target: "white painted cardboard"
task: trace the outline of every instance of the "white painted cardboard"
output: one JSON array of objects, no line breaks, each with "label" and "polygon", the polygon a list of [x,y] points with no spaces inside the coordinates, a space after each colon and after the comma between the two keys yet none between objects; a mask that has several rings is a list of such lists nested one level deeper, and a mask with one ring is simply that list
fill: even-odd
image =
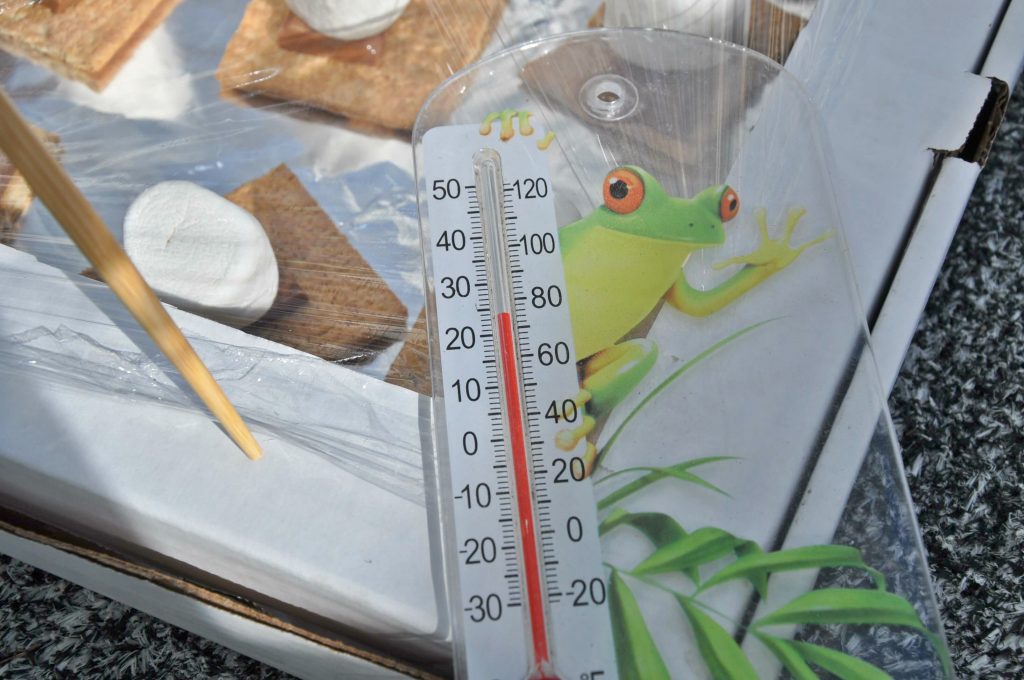
[{"label": "white painted cardboard", "polygon": [[[891,392],[917,325],[981,168],[958,158],[944,158],[931,186],[927,188],[928,198],[920,217],[910,228],[910,238],[904,255],[894,276],[873,328],[873,342],[884,387]],[[985,78],[997,78],[1008,84],[1011,93],[1024,67],[1024,2],[1016,0],[1006,6],[990,48],[978,73]]]},{"label": "white painted cardboard", "polygon": [[[266,455],[255,463],[240,454],[209,417],[197,409],[176,408],[58,385],[5,363],[0,369],[4,408],[0,409],[0,497],[6,506],[76,530],[91,539],[130,551],[141,548],[173,560],[374,637],[386,647],[411,650],[427,659],[448,654],[439,626],[427,542],[427,518],[422,499],[409,498],[287,440],[257,430]],[[130,352],[146,344],[109,323],[108,310],[118,304],[108,291],[49,267],[18,251],[0,245],[0,289],[13,301],[0,308],[0,336],[13,336],[27,331],[73,329],[111,350]],[[325,393],[357,395],[361,408],[352,408],[345,421],[355,439],[342,434],[336,454],[344,457],[346,445],[361,446],[361,433],[373,431],[379,418],[387,421],[389,439],[378,441],[382,455],[419,461],[418,394],[318,361],[315,375],[305,376],[301,393],[274,394],[288,385],[264,384],[263,395],[271,403],[276,399],[307,400],[303,410],[314,415]],[[174,309],[172,315],[187,334],[239,346],[267,349],[267,362],[297,352]]]}]

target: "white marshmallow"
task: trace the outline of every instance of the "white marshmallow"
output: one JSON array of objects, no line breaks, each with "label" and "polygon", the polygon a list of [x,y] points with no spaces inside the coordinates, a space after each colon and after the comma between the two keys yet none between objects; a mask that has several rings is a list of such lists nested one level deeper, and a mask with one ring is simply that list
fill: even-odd
[{"label": "white marshmallow", "polygon": [[270,242],[263,228],[253,215],[215,193],[190,182],[182,181],[167,181],[151,187],[138,196],[129,208],[124,221],[124,248],[146,280],[162,299],[178,307],[236,327],[243,327],[257,320],[269,310],[276,296],[278,287],[278,268]]},{"label": "white marshmallow", "polygon": [[286,3],[293,12],[313,29],[332,38],[348,41],[363,39],[383,32],[397,20],[408,4],[409,0],[286,0]]},{"label": "white marshmallow", "polygon": [[[661,28],[725,40],[742,45],[746,43],[748,19],[752,0],[605,0],[604,26],[610,28],[636,27],[641,28]],[[637,38],[614,49],[626,62],[651,71],[669,73],[680,71],[700,72],[719,67],[723,57],[718,49],[693,41],[687,55],[681,55],[678,46],[667,46],[655,40]]]},{"label": "white marshmallow", "polygon": [[712,37],[743,44],[746,36],[746,24],[750,9],[750,0],[647,0],[641,3],[634,0],[607,0],[605,4],[604,26],[609,27],[638,27],[663,28]]}]

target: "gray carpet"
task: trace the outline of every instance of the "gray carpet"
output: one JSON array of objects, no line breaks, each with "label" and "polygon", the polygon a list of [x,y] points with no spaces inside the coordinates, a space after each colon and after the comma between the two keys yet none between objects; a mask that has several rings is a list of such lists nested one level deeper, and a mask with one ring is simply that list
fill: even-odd
[{"label": "gray carpet", "polygon": [[[1024,156],[1024,87],[1018,87],[991,159],[981,177],[908,356],[890,402],[900,439],[957,674],[964,678],[1024,678],[1024,388]],[[38,678],[122,677],[127,678],[284,678],[288,676],[117,603],[0,555],[0,677]]]},{"label": "gray carpet", "polygon": [[890,401],[949,641],[959,674],[965,678],[1024,678],[1024,245],[1024,87],[1018,84],[991,158],[977,185],[903,367]]}]

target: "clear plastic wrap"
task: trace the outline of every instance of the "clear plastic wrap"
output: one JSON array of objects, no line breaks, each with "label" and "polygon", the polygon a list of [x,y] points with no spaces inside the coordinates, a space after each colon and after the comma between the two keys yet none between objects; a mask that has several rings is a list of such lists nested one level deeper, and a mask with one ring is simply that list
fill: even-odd
[{"label": "clear plastic wrap", "polygon": [[[341,231],[345,244],[324,243],[324,234],[313,230],[303,244],[300,230],[279,235],[291,248],[277,244],[282,289],[269,312],[251,331],[332,361],[354,365],[376,377],[385,376],[421,304],[408,149],[403,131],[389,132],[386,127],[411,129],[412,119],[430,90],[481,52],[581,26],[597,9],[585,2],[510,3],[499,21],[497,5],[482,19],[478,49],[469,50],[465,32],[456,35],[454,18],[463,8],[455,1],[413,3],[422,20],[445,27],[421,40],[439,42],[447,51],[432,65],[440,71],[403,109],[401,124],[381,118],[396,107],[387,94],[361,93],[376,111],[362,111],[349,120],[323,110],[336,104],[311,96],[274,94],[303,63],[323,69],[334,63],[369,70],[381,65],[314,46],[280,47],[295,20],[282,1],[262,3],[182,3],[161,23],[144,27],[130,37],[141,42],[99,92],[82,82],[53,76],[60,59],[25,35],[18,41],[19,13],[67,18],[88,19],[95,0],[56,4],[57,12],[35,3],[4,2],[5,46],[14,53],[28,53],[37,63],[6,58],[4,83],[27,116],[62,154],[63,161],[111,228],[119,235],[129,206],[147,188],[164,181],[188,181],[226,197],[251,187],[264,192],[287,184],[294,173],[298,186],[285,187],[275,212],[297,212],[307,223],[318,206]],[[31,198],[13,167],[2,166],[4,191],[0,240],[68,273],[83,272],[89,266],[42,207],[28,210]],[[686,20],[695,10],[673,15],[671,22],[649,13],[634,17],[650,24],[718,35],[720,22],[740,23],[751,11],[726,2],[710,24]],[[400,362],[391,379],[403,385],[422,384],[423,361]],[[308,264],[324,259],[354,259],[346,271],[324,271],[302,278]],[[316,87],[332,91],[371,77],[386,78],[372,71],[348,74],[348,80]],[[336,292],[371,277],[371,289],[352,299]],[[332,324],[366,329],[333,337],[324,328]],[[757,42],[756,22],[734,36]],[[308,62],[275,62],[278,51]],[[385,45],[369,46],[370,51],[385,52]],[[267,24],[270,37],[255,28]],[[317,83],[319,75],[301,76]],[[391,53],[402,49],[389,42]],[[481,13],[487,7],[471,3]],[[242,206],[254,210],[251,199]]]},{"label": "clear plastic wrap", "polygon": [[[842,32],[821,38],[807,22],[812,10],[835,2],[614,2],[499,0],[412,0],[384,32],[343,41],[310,27],[282,0],[169,0],[116,4],[106,0],[0,1],[0,82],[57,152],[72,176],[118,238],[132,203],[147,189],[166,181],[191,182],[253,213],[267,233],[278,267],[278,292],[265,316],[240,330],[184,312],[174,316],[260,440],[319,457],[371,487],[366,514],[389,514],[388,495],[419,506],[426,504],[419,447],[433,431],[427,403],[404,391],[432,392],[411,130],[428,95],[450,75],[506,47],[591,26],[665,28],[736,41],[782,61],[803,29],[834,62],[836,82],[871,0],[843,8]],[[480,123],[486,114],[528,100],[559,140],[560,174],[575,169],[579,179],[556,189],[561,225],[595,208],[594,187],[618,161],[642,164],[681,197],[745,172],[744,206],[766,206],[774,229],[795,206],[836,217],[821,165],[814,159],[749,180],[765,166],[732,167],[741,147],[762,144],[758,158],[780,158],[815,127],[803,99],[787,122],[793,85],[754,57],[742,89],[723,79],[731,52],[716,42],[688,51],[686,64],[628,45],[610,60],[627,73],[668,73],[667,88],[688,69],[702,72],[705,86],[685,93],[717,104],[675,110],[651,124],[661,136],[627,135],[621,149],[595,148],[573,111],[552,104],[579,87],[586,60],[551,61],[549,68],[499,79],[461,76],[466,89],[447,88],[433,101],[436,122]],[[199,408],[187,387],[88,270],[89,266],[43,206],[34,201],[14,169],[0,161],[0,271],[9,286],[0,292],[0,406],[22,400],[25,384],[43,405],[52,394],[113,397],[111,421],[138,417],[138,430],[171,437],[180,415]],[[840,299],[838,339],[820,358],[846,380],[822,402],[820,441],[793,449],[820,454],[842,404],[862,398],[853,417],[865,438],[834,455],[853,464],[814,486],[823,464],[787,471],[787,482],[834,498],[825,504],[836,521],[811,522],[796,490],[782,523],[792,530],[756,538],[766,552],[831,542],[852,546],[867,564],[888,575],[890,589],[913,604],[927,633],[865,625],[804,626],[795,636],[877,663],[895,677],[941,677],[941,644],[927,641],[939,631],[884,408],[871,372],[837,234],[815,270],[841,284],[812,291],[820,308]],[[274,579],[250,565],[261,561],[258,540],[242,558],[215,556],[201,565],[186,548],[192,529],[182,525],[178,544],[133,533],[135,519],[126,514],[101,532],[195,565],[222,578],[336,619],[347,635],[360,637],[361,609],[386,611],[387,625],[362,637],[366,644],[396,651],[410,635],[423,645],[396,652],[426,663],[447,657],[449,630],[432,592],[407,597],[408,612],[373,600],[387,594],[349,563],[337,568],[337,582],[310,579],[304,601],[292,591],[272,593]],[[772,471],[769,461],[708,461],[706,478],[733,496],[696,512],[702,522],[742,538],[747,487]],[[742,229],[718,253],[696,253],[687,268],[698,288],[723,280],[713,263],[746,253],[757,244],[756,224],[748,211]],[[734,584],[735,636],[760,673],[778,666],[744,631],[761,605],[748,587]],[[680,366],[712,345],[707,325],[676,347],[670,319],[647,329],[664,343],[663,358]],[[677,455],[753,457],[748,447],[702,444],[718,436],[696,409],[686,409],[694,444]],[[850,571],[811,568],[790,583],[773,576],[772,596],[850,585]],[[683,404],[727,404],[729,414],[744,410],[723,379],[707,379],[679,398]],[[672,674],[715,675],[688,632],[667,658]],[[426,534],[374,546],[374,560],[427,561]],[[172,510],[181,490],[173,488],[130,509],[142,515]],[[280,567],[298,575],[332,570],[332,564],[310,565],[300,545]],[[233,468],[223,480],[224,498],[190,498],[190,503],[228,503],[247,476]],[[633,557],[639,540],[620,528],[612,550]],[[785,343],[781,329],[801,324],[794,320],[757,331],[764,343]],[[0,435],[0,457],[19,458],[22,438]],[[763,389],[778,377],[766,362],[745,391]],[[281,479],[281,503],[304,490],[300,476]],[[770,136],[746,134],[764,116],[783,121]],[[105,494],[111,476],[98,469],[86,482]],[[815,220],[812,239],[840,226],[837,219]],[[828,324],[806,307],[802,333]],[[316,609],[317,588],[341,604],[330,611]],[[1,488],[0,497],[16,499],[34,489]],[[191,449],[190,429],[182,420],[179,448]],[[361,499],[360,487],[339,484],[339,492]],[[723,414],[718,434],[740,429]],[[44,433],[53,425],[41,420],[23,426]],[[680,462],[671,456],[644,464],[665,467]],[[673,505],[672,491],[664,481],[661,502]],[[82,36],[100,36],[103,45],[82,45]],[[769,413],[781,421],[798,417],[780,409]],[[664,602],[643,602],[669,618]],[[734,332],[747,323],[725,313]],[[628,474],[622,460],[605,472]],[[228,445],[208,455],[238,455]],[[808,181],[798,192],[791,172]],[[816,95],[833,84],[809,84]],[[67,431],[89,431],[77,421]],[[853,500],[843,503],[856,478]]]}]

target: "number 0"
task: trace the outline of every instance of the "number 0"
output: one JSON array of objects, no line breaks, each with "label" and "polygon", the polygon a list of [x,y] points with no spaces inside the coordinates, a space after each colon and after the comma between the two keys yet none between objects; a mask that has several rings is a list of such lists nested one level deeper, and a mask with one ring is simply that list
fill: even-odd
[{"label": "number 0", "polygon": [[583,532],[583,528],[581,520],[576,516],[570,516],[566,524],[566,528],[568,536],[572,542],[578,542],[582,540]]}]

